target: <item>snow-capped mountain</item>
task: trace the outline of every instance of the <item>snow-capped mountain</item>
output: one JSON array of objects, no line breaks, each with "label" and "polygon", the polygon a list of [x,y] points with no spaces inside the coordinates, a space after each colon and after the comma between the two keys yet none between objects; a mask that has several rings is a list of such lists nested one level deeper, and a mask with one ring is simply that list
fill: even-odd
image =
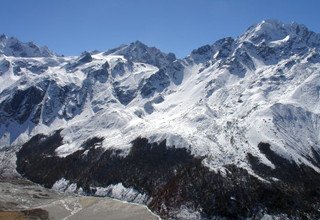
[{"label": "snow-capped mountain", "polygon": [[[309,185],[320,180],[320,54],[320,35],[299,24],[285,24],[271,19],[252,26],[242,35],[235,39],[229,37],[194,50],[185,59],[177,59],[173,53],[166,54],[153,47],[149,47],[138,41],[104,52],[84,52],[78,57],[62,57],[32,43],[21,43],[17,39],[0,36],[0,142],[3,149],[13,146],[22,147],[17,154],[17,168],[20,173],[35,182],[51,187],[91,194],[97,193],[131,201],[145,203],[164,218],[200,218],[216,216],[229,217],[258,217],[266,214],[312,218],[319,217],[319,187]],[[274,204],[281,198],[282,204]],[[312,203],[314,208],[305,208]]]},{"label": "snow-capped mountain", "polygon": [[6,35],[1,35],[0,38],[0,54],[8,56],[27,57],[48,57],[53,56],[53,53],[46,47],[40,47],[35,44],[32,42],[23,43],[19,41],[19,40],[13,37],[8,38]]}]

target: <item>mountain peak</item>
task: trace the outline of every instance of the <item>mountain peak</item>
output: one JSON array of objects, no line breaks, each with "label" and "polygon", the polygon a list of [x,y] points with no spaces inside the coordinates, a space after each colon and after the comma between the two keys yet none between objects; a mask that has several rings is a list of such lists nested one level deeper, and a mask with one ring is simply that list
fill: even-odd
[{"label": "mountain peak", "polygon": [[47,57],[55,55],[45,46],[38,46],[32,42],[27,42],[25,43],[18,40],[17,38],[13,37],[7,37],[6,35],[2,34],[0,37],[0,54],[3,54],[7,56],[26,57]]},{"label": "mountain peak", "polygon": [[1,34],[0,37],[0,41],[7,39],[7,36],[5,34]]},{"label": "mountain peak", "polygon": [[142,42],[138,40],[137,41],[130,43],[129,47],[130,45],[130,47],[143,48],[148,48],[148,46]]},{"label": "mountain peak", "polygon": [[116,55],[121,55],[125,57],[126,59],[134,62],[138,62],[147,63],[159,67],[176,60],[176,56],[172,53],[168,53],[168,54],[162,52],[162,51],[155,47],[150,47],[140,41],[136,40],[138,41],[133,42],[128,45],[122,45],[119,47],[105,52],[105,55],[113,54]]},{"label": "mountain peak", "polygon": [[84,63],[88,63],[92,61],[93,60],[91,55],[88,51],[84,51],[84,53],[83,51],[77,60],[79,62]]},{"label": "mountain peak", "polygon": [[103,54],[107,55],[111,54],[118,55],[125,55],[131,53],[131,51],[140,50],[146,51],[149,47],[145,44],[138,40],[128,44],[123,44],[115,48],[108,50]]},{"label": "mountain peak", "polygon": [[242,41],[249,41],[255,44],[258,44],[263,42],[267,43],[270,42],[284,39],[289,36],[290,37],[303,37],[309,34],[310,34],[310,32],[306,26],[294,22],[290,23],[284,23],[280,21],[271,19],[267,19],[269,20],[263,20],[263,21],[248,28],[246,32],[238,38]]}]

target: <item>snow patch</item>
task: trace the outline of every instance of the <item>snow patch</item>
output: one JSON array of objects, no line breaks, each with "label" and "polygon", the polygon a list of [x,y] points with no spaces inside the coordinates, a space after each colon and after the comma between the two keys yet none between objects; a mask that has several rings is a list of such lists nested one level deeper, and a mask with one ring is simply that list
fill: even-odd
[{"label": "snow patch", "polygon": [[114,184],[107,186],[109,187],[102,188],[104,187],[98,187],[94,188],[96,189],[95,195],[98,196],[106,196],[121,200],[142,204],[146,204],[149,198],[148,197],[146,194],[142,194],[132,188],[127,188],[122,185],[122,183],[120,183],[113,185]]},{"label": "snow patch", "polygon": [[57,181],[53,184],[52,189],[60,192],[64,192],[68,187],[69,185],[69,181],[63,178]]}]

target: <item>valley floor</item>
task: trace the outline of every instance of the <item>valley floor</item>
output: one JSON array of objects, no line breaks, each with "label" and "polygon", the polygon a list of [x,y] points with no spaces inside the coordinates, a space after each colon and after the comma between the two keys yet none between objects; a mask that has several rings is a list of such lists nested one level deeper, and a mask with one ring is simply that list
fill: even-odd
[{"label": "valley floor", "polygon": [[38,219],[42,220],[47,219],[75,219],[79,220],[86,219],[110,219],[114,220],[121,219],[160,219],[145,207],[140,205],[123,202],[108,198],[79,196],[75,195],[68,195],[57,193],[53,191],[19,178],[17,179],[6,180],[2,179],[0,181],[0,219]]}]

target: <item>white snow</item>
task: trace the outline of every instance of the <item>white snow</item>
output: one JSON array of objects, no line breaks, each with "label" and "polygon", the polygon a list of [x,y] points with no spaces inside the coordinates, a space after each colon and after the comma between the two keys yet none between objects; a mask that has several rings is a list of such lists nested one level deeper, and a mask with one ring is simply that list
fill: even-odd
[{"label": "white snow", "polygon": [[[319,150],[320,134],[320,64],[316,62],[308,62],[308,56],[319,52],[319,48],[312,48],[304,55],[293,54],[275,62],[275,57],[270,56],[265,60],[260,59],[256,52],[245,48],[246,52],[251,56],[256,69],[247,69],[244,76],[233,74],[219,60],[215,60],[208,66],[180,61],[184,67],[181,85],[172,82],[160,93],[156,91],[153,96],[145,97],[141,96],[141,88],[151,76],[157,73],[159,67],[141,62],[129,62],[123,55],[99,53],[92,55],[94,61],[78,66],[73,70],[66,70],[67,64],[75,62],[77,57],[22,58],[1,55],[1,59],[7,59],[11,64],[20,61],[26,61],[31,64],[43,65],[50,64],[47,70],[39,74],[23,68],[21,75],[14,75],[12,67],[0,77],[0,102],[5,100],[18,89],[23,89],[47,81],[51,82],[46,93],[46,102],[59,98],[58,87],[68,86],[72,94],[66,102],[61,106],[54,102],[52,112],[42,110],[40,124],[36,125],[29,121],[20,126],[16,122],[8,121],[0,124],[0,143],[6,146],[22,143],[37,133],[49,133],[62,127],[63,145],[56,149],[56,154],[64,157],[78,150],[89,137],[105,137],[101,147],[124,149],[124,154],[129,151],[132,141],[138,137],[146,137],[152,142],[167,141],[167,145],[179,148],[187,148],[196,156],[205,156],[204,164],[214,170],[221,169],[223,165],[232,163],[250,170],[246,157],[248,152],[259,158],[261,162],[273,168],[275,167],[257,148],[258,142],[269,142],[272,149],[284,157],[299,163],[304,163],[314,167],[306,158],[312,157],[311,146]],[[270,47],[275,48],[284,46],[295,36],[301,36],[295,33],[296,28],[306,28],[296,24],[284,25],[274,21],[266,21],[251,28],[237,39],[237,45],[231,53],[232,59],[237,59],[235,50],[241,50],[245,42],[254,41],[264,33]],[[99,69],[105,62],[109,63],[107,82],[88,80],[88,68]],[[121,104],[116,96],[115,85],[126,91],[133,91],[135,98],[127,105]],[[117,185],[110,191],[116,195],[128,196],[122,185]],[[124,64],[124,71],[119,74],[113,70],[119,62]],[[53,186],[58,189],[65,189],[66,180],[62,180]],[[311,39],[320,44],[319,36],[315,34]],[[86,88],[87,97],[81,88]],[[77,107],[80,102],[85,104],[81,107]],[[52,117],[50,124],[45,123]],[[102,188],[98,193],[105,193]]]},{"label": "white snow", "polygon": [[106,196],[111,197],[117,199],[126,201],[141,204],[146,204],[149,198],[148,197],[146,194],[142,194],[135,190],[131,188],[127,188],[122,185],[122,183],[120,183],[113,185],[108,185],[110,186],[104,188],[102,187],[96,187],[96,191],[95,195],[98,196]]},{"label": "white snow", "polygon": [[57,181],[53,184],[52,189],[60,192],[64,192],[68,187],[69,185],[69,181],[63,178]]}]

